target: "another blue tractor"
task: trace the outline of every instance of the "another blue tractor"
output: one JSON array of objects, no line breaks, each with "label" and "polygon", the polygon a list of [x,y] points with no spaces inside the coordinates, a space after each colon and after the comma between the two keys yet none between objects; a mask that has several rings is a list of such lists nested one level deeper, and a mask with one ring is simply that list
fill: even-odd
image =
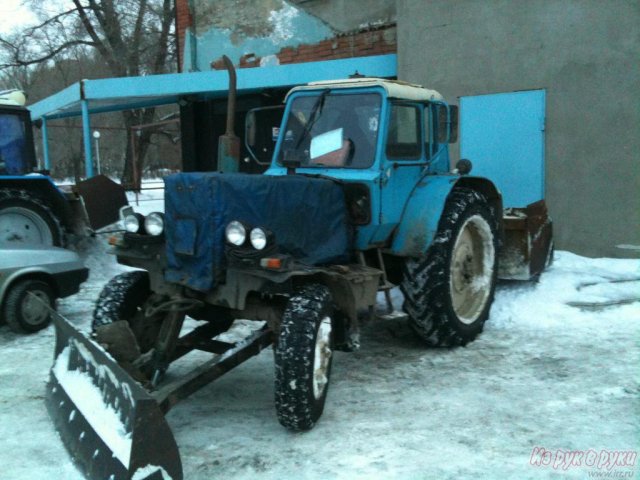
[{"label": "another blue tractor", "polygon": [[0,243],[64,246],[66,233],[85,234],[89,231],[99,229],[117,220],[119,208],[127,203],[125,191],[122,187],[104,176],[98,176],[81,182],[65,191],[53,182],[46,171],[38,170],[36,158],[30,113],[25,106],[25,95],[19,90],[0,91]]},{"label": "another blue tractor", "polygon": [[[264,125],[262,110],[249,113],[245,141],[257,160],[272,137],[276,140],[270,167],[263,176],[232,173],[181,173],[166,178],[165,212],[143,216],[126,208],[122,213],[126,233],[111,240],[118,262],[140,269],[118,275],[105,286],[94,312],[92,342],[59,316],[57,320],[58,344],[48,392],[48,406],[68,448],[89,476],[95,478],[141,478],[153,474],[182,478],[180,458],[173,438],[162,414],[182,399],[274,342],[275,404],[279,423],[292,430],[309,430],[320,419],[327,395],[334,350],[357,350],[362,322],[375,319],[378,292],[385,292],[391,312],[390,288],[399,285],[404,295],[403,311],[415,333],[429,346],[455,347],[475,340],[489,315],[498,276],[530,278],[539,275],[551,256],[551,226],[543,204],[504,216],[500,192],[489,179],[469,176],[470,162],[462,161],[450,171],[448,145],[457,137],[457,107],[449,106],[437,92],[404,82],[362,78],[297,86],[288,95],[281,125]],[[183,377],[164,380],[164,374],[171,363],[193,349],[214,353],[213,359]],[[110,426],[91,418],[85,400],[75,387],[80,378],[93,387],[115,419]],[[228,343],[215,338],[237,319],[261,320],[265,324],[240,343]],[[185,316],[207,322],[185,335],[180,335]]]}]

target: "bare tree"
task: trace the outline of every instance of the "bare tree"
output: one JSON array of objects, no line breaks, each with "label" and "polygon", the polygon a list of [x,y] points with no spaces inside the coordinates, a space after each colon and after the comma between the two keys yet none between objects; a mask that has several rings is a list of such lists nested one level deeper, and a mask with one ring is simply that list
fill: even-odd
[{"label": "bare tree", "polygon": [[[119,77],[166,73],[173,65],[174,50],[173,31],[174,8],[172,0],[72,0],[72,4],[61,2],[63,6],[52,12],[50,3],[37,0],[24,0],[40,19],[40,23],[10,37],[0,37],[0,48],[3,52],[0,62],[0,70],[21,69],[65,58],[80,49],[86,53],[95,51],[105,64],[112,76]],[[122,112],[123,122],[127,132],[126,149],[122,182],[130,185],[135,177],[140,178],[142,160],[146,154],[153,131],[144,128],[137,140],[138,175],[134,175],[131,145],[131,126],[153,122],[155,112],[154,107]]]}]

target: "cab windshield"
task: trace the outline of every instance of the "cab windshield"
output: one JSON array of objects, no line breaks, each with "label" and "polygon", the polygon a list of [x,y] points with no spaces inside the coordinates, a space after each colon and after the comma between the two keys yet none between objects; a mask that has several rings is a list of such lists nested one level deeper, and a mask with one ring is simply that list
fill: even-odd
[{"label": "cab windshield", "polygon": [[303,167],[336,168],[367,168],[374,163],[380,116],[381,96],[375,93],[359,94],[338,94],[326,90],[316,95],[299,97],[293,100],[284,133],[283,139],[278,157],[278,163],[283,164],[290,162],[299,163]]}]

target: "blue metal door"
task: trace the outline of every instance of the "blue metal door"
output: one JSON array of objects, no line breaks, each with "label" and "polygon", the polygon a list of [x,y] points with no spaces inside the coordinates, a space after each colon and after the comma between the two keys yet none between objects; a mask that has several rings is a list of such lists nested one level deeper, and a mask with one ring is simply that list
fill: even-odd
[{"label": "blue metal door", "polygon": [[545,90],[534,90],[509,93],[461,97],[460,106],[461,158],[467,158],[472,161],[473,166],[472,175],[483,176],[492,180],[502,192],[504,207],[523,207],[544,198],[544,140]]}]

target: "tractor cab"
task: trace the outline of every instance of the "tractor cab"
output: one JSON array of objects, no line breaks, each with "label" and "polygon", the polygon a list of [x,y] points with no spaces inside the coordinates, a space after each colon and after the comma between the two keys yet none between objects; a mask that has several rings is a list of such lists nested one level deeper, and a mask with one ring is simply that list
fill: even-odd
[{"label": "tractor cab", "polygon": [[[397,160],[411,161],[438,171],[440,166],[447,170],[449,166],[434,165],[434,156],[439,158],[447,152],[434,148],[439,142],[443,146],[456,139],[447,135],[447,129],[453,124],[447,116],[458,107],[449,107],[438,92],[404,82],[366,78],[338,81],[316,82],[293,89],[287,97],[287,107],[285,111],[285,130],[276,147],[275,164],[282,166],[299,163],[301,168],[340,168],[380,170]],[[439,126],[437,120],[441,109],[444,114],[444,122]],[[443,134],[438,135],[436,128],[443,129]]]},{"label": "tractor cab", "polygon": [[[372,78],[358,78],[345,80],[316,82],[294,88],[287,96],[282,126],[272,130],[277,142],[273,146],[271,164],[265,175],[282,175],[293,173],[305,175],[330,177],[343,183],[352,218],[357,226],[356,247],[362,251],[374,245],[386,245],[400,224],[403,212],[418,181],[427,175],[448,174],[450,170],[448,144],[457,140],[457,107],[448,105],[438,92],[410,83]],[[249,117],[246,139],[249,152],[257,158],[252,140],[261,137],[254,132],[268,129],[264,110],[256,109]],[[268,154],[268,150],[263,148],[262,155]],[[272,115],[270,108],[266,113]]]},{"label": "tractor cab", "polygon": [[20,90],[8,90],[0,92],[0,175],[24,175],[34,170],[37,166],[32,135],[31,121],[29,112],[25,107],[25,96]]}]

